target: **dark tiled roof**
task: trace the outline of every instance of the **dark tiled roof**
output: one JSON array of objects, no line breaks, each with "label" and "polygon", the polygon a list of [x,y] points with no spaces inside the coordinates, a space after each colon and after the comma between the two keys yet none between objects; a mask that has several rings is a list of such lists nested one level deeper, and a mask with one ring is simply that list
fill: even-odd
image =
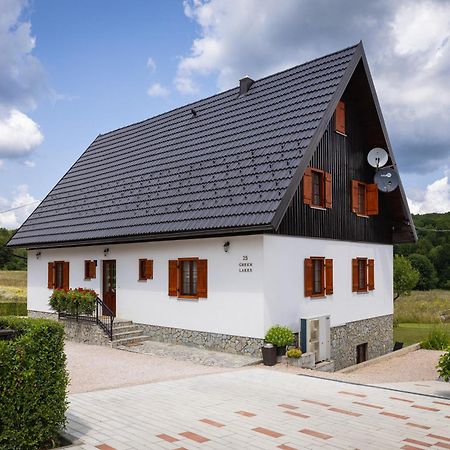
[{"label": "dark tiled roof", "polygon": [[[239,87],[135,124],[98,136],[23,225],[9,244],[16,246],[147,235],[269,226],[299,164],[358,46],[355,46],[256,81],[245,96],[239,96]],[[196,117],[190,112],[195,109]]]}]

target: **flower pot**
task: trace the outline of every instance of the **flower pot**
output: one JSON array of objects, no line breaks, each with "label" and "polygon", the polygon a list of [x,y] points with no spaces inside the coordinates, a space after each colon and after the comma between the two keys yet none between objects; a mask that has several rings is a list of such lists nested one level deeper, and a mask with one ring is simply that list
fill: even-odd
[{"label": "flower pot", "polygon": [[301,358],[287,358],[288,364],[289,365],[296,367],[302,367],[301,362]]},{"label": "flower pot", "polygon": [[282,346],[278,346],[276,347],[277,351],[277,355],[278,357],[285,356],[286,352],[286,345]]},{"label": "flower pot", "polygon": [[270,344],[266,344],[261,348],[262,352],[263,360],[263,364],[267,366],[272,366],[276,364],[277,362],[277,348]]}]

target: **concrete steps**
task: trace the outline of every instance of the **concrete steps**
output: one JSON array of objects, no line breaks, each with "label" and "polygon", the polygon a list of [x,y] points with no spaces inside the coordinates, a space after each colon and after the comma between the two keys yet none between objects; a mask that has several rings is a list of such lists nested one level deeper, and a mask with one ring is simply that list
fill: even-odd
[{"label": "concrete steps", "polygon": [[111,347],[125,346],[136,345],[142,342],[151,339],[145,335],[142,329],[131,321],[119,319],[116,319],[113,324],[113,339],[111,343]]}]

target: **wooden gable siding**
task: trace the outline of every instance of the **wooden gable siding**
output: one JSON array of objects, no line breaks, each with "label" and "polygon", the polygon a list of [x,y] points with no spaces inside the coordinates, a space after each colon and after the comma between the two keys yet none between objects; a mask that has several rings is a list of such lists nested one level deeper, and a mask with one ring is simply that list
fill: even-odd
[{"label": "wooden gable siding", "polygon": [[374,169],[367,162],[367,154],[371,148],[366,141],[362,124],[358,121],[358,115],[352,106],[352,102],[346,101],[346,112],[347,116],[346,125],[347,136],[342,136],[334,131],[334,116],[331,120],[310,162],[311,167],[321,169],[332,174],[333,204],[331,209],[323,210],[314,209],[303,203],[302,182],[297,189],[276,234],[337,239],[341,240],[386,243],[392,243],[392,225],[386,200],[385,194],[379,193],[379,215],[368,218],[359,217],[351,211],[351,188],[353,179],[373,184]]}]

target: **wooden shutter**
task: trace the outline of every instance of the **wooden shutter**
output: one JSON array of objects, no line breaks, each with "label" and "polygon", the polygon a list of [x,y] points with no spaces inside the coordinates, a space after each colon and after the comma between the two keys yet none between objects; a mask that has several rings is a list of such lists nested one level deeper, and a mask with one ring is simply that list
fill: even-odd
[{"label": "wooden shutter", "polygon": [[325,172],[324,176],[325,180],[324,179],[325,201],[325,207],[328,208],[332,208],[332,177],[331,173],[329,173]]},{"label": "wooden shutter", "polygon": [[311,259],[307,257],[304,261],[304,283],[305,297],[309,297],[313,295],[313,264]]},{"label": "wooden shutter", "polygon": [[366,213],[370,216],[374,215],[378,215],[379,211],[378,206],[378,189],[376,184],[368,184],[366,187],[366,193],[367,209]]},{"label": "wooden shutter", "polygon": [[358,260],[359,259],[356,258],[352,259],[352,292],[357,292],[359,287],[358,278]]},{"label": "wooden shutter", "polygon": [[49,262],[48,265],[48,289],[54,289],[55,287],[55,263],[53,262]]},{"label": "wooden shutter", "polygon": [[178,294],[178,261],[176,260],[169,260],[168,267],[168,295],[171,296],[177,296]]},{"label": "wooden shutter", "polygon": [[306,168],[303,177],[303,198],[304,204],[311,205],[312,201],[312,175],[311,168],[307,167],[309,168]]},{"label": "wooden shutter", "polygon": [[207,298],[207,260],[198,260],[197,263],[197,289],[198,297],[203,298]]},{"label": "wooden shutter", "polygon": [[146,259],[145,262],[145,274],[144,272],[145,279],[153,279],[153,260]]},{"label": "wooden shutter", "polygon": [[358,207],[358,192],[359,184],[357,180],[352,180],[352,195],[351,202],[352,212],[357,213],[358,213],[359,208]]},{"label": "wooden shutter", "polygon": [[345,113],[345,105],[344,101],[340,100],[338,103],[336,110],[335,117],[335,130],[340,133],[345,134],[346,134]]},{"label": "wooden shutter", "polygon": [[333,292],[333,260],[331,259],[325,259],[325,294],[329,295],[334,293]]},{"label": "wooden shutter", "polygon": [[90,261],[89,262],[89,278],[94,279],[96,278],[96,261],[94,260]]},{"label": "wooden shutter", "polygon": [[70,284],[69,281],[69,262],[63,262],[63,289],[69,289]]},{"label": "wooden shutter", "polygon": [[373,290],[375,289],[374,280],[374,261],[373,259],[369,259],[368,262],[368,291]]}]

